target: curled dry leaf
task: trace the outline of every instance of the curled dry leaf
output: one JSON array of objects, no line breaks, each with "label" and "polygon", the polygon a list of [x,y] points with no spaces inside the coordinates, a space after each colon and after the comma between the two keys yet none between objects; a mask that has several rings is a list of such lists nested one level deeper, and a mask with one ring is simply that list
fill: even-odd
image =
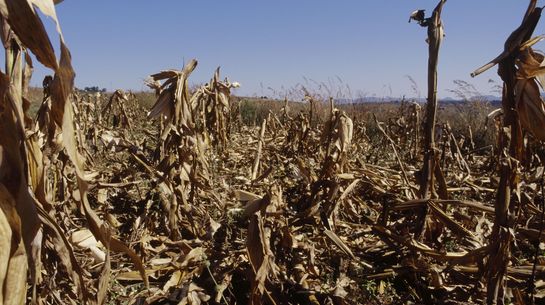
[{"label": "curled dry leaf", "polygon": [[87,228],[79,231],[73,232],[70,239],[72,243],[77,247],[90,250],[92,254],[96,261],[100,263],[105,262],[106,258],[106,253],[98,248],[99,244],[91,232]]},{"label": "curled dry leaf", "polygon": [[545,102],[542,97],[539,87],[538,77],[545,75],[545,69],[542,67],[545,62],[543,55],[532,50],[532,47],[528,47],[520,53],[517,62],[518,67],[515,94],[517,110],[522,127],[531,132],[534,136],[540,140],[545,140]]}]

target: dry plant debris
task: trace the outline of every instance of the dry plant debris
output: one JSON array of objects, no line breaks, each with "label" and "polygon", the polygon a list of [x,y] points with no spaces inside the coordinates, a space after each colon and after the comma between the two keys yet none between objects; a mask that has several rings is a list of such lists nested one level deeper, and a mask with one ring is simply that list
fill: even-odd
[{"label": "dry plant debris", "polygon": [[[544,56],[531,48],[543,37],[531,38],[541,12],[532,0],[522,24],[507,40],[503,54],[474,74],[476,75],[498,63],[504,83],[504,108],[487,116],[494,121],[484,127],[498,141],[478,148],[470,126],[467,137],[453,131],[455,122],[436,118],[435,86],[438,51],[443,34],[440,13],[445,1],[441,1],[429,19],[423,10],[413,12],[411,19],[428,28],[430,51],[430,94],[425,113],[419,104],[403,101],[390,117],[367,116],[303,89],[304,103],[285,101],[279,110],[267,109],[267,115],[255,125],[244,123],[242,104],[230,93],[239,83],[221,80],[218,67],[209,83],[190,89],[188,81],[198,62],[192,59],[180,70],[172,69],[153,74],[147,83],[156,93],[156,103],[148,110],[135,94],[118,90],[111,94],[85,94],[73,90],[74,70],[59,26],[61,53],[58,61],[37,10],[57,21],[53,0],[12,1],[0,0],[1,38],[6,50],[6,70],[0,74],[0,304],[314,304],[493,304],[542,302],[545,297],[545,266],[543,224],[545,212],[543,150],[545,106],[541,96]],[[29,112],[28,86],[33,67],[29,52],[54,73],[44,80],[42,105],[33,119]]]}]

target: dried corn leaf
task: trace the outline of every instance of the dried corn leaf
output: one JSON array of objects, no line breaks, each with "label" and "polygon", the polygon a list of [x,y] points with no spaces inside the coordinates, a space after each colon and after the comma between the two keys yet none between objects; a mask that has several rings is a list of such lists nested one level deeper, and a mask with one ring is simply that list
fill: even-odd
[{"label": "dried corn leaf", "polygon": [[187,291],[187,295],[177,304],[182,305],[198,305],[203,303],[201,302],[207,302],[211,298],[210,296],[206,294],[205,290],[193,283],[190,283],[188,288]]},{"label": "dried corn leaf", "polygon": [[0,284],[3,288],[0,292],[0,302],[7,304],[21,304],[24,302],[26,290],[26,280],[27,262],[25,252],[20,234],[21,228],[20,220],[15,210],[15,201],[3,184],[0,184],[0,265]]},{"label": "dried corn leaf", "polygon": [[526,41],[530,39],[532,34],[534,31],[541,16],[542,8],[536,6],[536,1],[532,1],[529,6],[527,13],[520,26],[514,31],[511,34],[506,41],[504,47],[504,51],[493,60],[471,73],[471,76],[474,77],[482,73],[491,68],[516,52],[519,51],[519,47]]},{"label": "dried corn leaf", "polygon": [[252,284],[252,295],[251,299],[255,301],[264,295],[266,280],[276,274],[276,267],[274,261],[274,255],[270,247],[270,230],[265,228],[260,211],[250,217],[250,220],[246,245],[249,257],[255,276],[255,278]]},{"label": "dried corn leaf", "polygon": [[156,81],[164,79],[167,79],[163,85],[157,101],[147,116],[152,118],[161,115],[165,117],[167,122],[176,126],[181,125],[189,127],[193,124],[189,103],[189,94],[187,84],[187,79],[197,66],[197,61],[193,58],[181,71],[171,70],[152,75],[151,78]]},{"label": "dried corn leaf", "polygon": [[326,229],[324,232],[330,239],[336,245],[346,254],[353,259],[355,259],[355,257],[353,253],[350,249],[337,235],[337,234],[330,230]]},{"label": "dried corn leaf", "polygon": [[517,72],[517,79],[515,87],[515,98],[517,110],[522,127],[531,132],[537,138],[541,140],[545,140],[545,102],[541,96],[538,84],[537,79],[545,74],[545,70],[542,66],[545,61],[543,55],[535,52],[528,46],[525,50],[520,53],[516,63],[519,68]]},{"label": "dried corn leaf", "polygon": [[2,0],[0,3],[0,12],[10,25],[24,45],[32,51],[40,62],[51,69],[56,70],[58,66],[56,60],[53,48],[43,24],[33,6],[34,5],[38,6],[42,12],[52,18],[58,24],[53,5],[55,4],[50,0],[34,0],[28,1]]},{"label": "dried corn leaf", "polygon": [[89,298],[88,291],[84,285],[83,276],[83,272],[73,252],[72,248],[63,231],[45,210],[37,202],[38,212],[40,219],[46,230],[49,234],[57,254],[66,268],[68,273],[75,279],[76,287],[82,293],[82,299],[86,302]]},{"label": "dried corn leaf", "polygon": [[110,253],[109,249],[110,247],[109,243],[110,237],[109,232],[106,232],[106,240],[107,244],[105,245],[106,249],[106,253],[102,270],[100,276],[97,292],[97,304],[101,305],[105,303],[107,295],[109,290],[110,284],[110,273],[111,269],[110,260]]},{"label": "dried corn leaf", "polygon": [[72,243],[76,246],[83,249],[89,249],[96,261],[101,263],[106,261],[106,253],[98,248],[98,242],[93,235],[88,229],[83,229],[72,233],[71,238],[70,237]]}]

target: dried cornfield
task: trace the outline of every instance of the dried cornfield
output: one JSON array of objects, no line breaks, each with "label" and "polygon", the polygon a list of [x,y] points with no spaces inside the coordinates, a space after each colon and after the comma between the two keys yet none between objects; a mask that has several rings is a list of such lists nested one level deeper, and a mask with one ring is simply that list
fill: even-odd
[{"label": "dried cornfield", "polygon": [[[403,101],[388,118],[365,114],[303,89],[304,103],[285,101],[277,109],[269,108],[256,124],[247,124],[241,102],[230,93],[239,83],[221,79],[219,67],[208,83],[194,89],[188,86],[192,72],[199,67],[197,60],[188,61],[183,68],[156,72],[146,82],[156,93],[156,103],[147,110],[135,94],[118,90],[111,94],[86,94],[73,90],[74,78],[70,54],[58,25],[60,59],[56,56],[37,10],[57,22],[55,0],[0,1],[1,37],[5,50],[5,71],[0,71],[0,304],[480,304],[529,304],[545,302],[545,237],[543,231],[545,200],[544,139],[545,105],[541,95],[545,57],[532,47],[544,37],[532,37],[542,10],[531,0],[521,24],[506,41],[503,54],[474,72],[474,77],[497,64],[503,83],[502,107],[483,119],[483,131],[496,141],[478,148],[470,126],[466,135],[455,133],[447,117],[437,116],[437,66],[443,33],[441,14],[447,0],[441,0],[428,19],[422,9],[414,12],[410,18],[427,29],[429,49],[427,106]],[[43,80],[43,100],[34,118],[30,113],[29,82],[33,68],[30,52],[54,74]]]}]

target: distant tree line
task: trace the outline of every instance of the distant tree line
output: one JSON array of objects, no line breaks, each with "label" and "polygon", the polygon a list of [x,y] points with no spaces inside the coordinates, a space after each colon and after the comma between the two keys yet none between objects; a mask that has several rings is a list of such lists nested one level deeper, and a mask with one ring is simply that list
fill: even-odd
[{"label": "distant tree line", "polygon": [[84,87],[84,89],[79,89],[77,90],[82,91],[88,93],[94,93],[101,92],[103,93],[107,91],[106,88],[102,88],[102,89],[97,86],[92,86],[90,87]]}]

